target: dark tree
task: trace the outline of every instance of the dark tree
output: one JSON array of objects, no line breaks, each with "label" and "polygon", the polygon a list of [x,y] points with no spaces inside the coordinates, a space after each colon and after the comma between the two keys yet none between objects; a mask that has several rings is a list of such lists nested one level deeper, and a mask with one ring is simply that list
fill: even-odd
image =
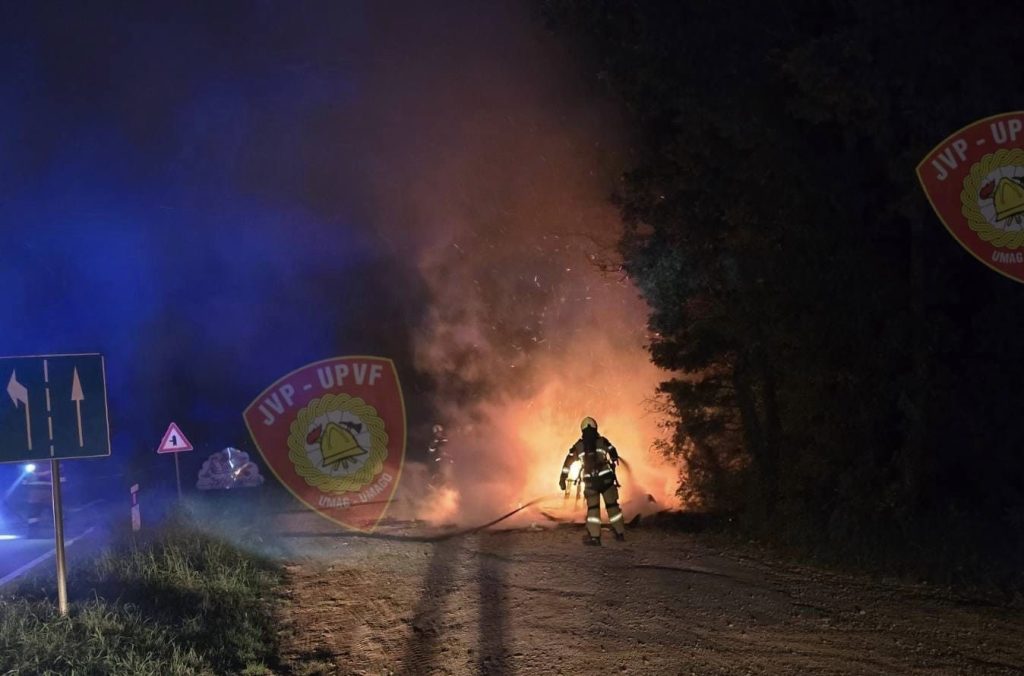
[{"label": "dark tree", "polygon": [[867,561],[882,555],[929,565],[935,575],[1003,571],[1001,583],[1019,586],[1024,552],[1024,431],[1016,423],[1024,369],[1016,343],[1024,328],[1024,288],[979,265],[951,239],[932,212],[915,178],[915,165],[939,140],[975,119],[1019,108],[1024,75],[1012,66],[1013,22],[965,15],[963,5],[886,0],[765,3],[757,2],[552,0],[544,4],[545,16],[558,35],[574,47],[595,84],[619,99],[630,116],[634,160],[617,196],[625,224],[621,247],[629,273],[650,305],[651,359],[672,374],[662,386],[677,419],[673,450],[686,461],[685,495],[713,508],[737,509],[754,532]]}]

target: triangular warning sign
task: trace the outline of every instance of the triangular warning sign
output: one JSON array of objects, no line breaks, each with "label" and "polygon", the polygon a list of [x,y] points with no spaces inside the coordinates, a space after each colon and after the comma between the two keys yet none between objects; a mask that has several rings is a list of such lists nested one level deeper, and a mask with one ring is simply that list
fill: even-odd
[{"label": "triangular warning sign", "polygon": [[173,421],[164,435],[162,440],[157,450],[157,453],[174,453],[179,452],[192,451],[193,447],[176,424]]}]

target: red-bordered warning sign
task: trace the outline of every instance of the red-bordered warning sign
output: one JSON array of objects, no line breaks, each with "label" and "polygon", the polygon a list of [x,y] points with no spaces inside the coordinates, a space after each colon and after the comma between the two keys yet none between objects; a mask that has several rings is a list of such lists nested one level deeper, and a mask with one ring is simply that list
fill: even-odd
[{"label": "red-bordered warning sign", "polygon": [[194,450],[192,445],[179,428],[176,423],[172,422],[164,435],[162,440],[157,450],[158,454],[185,452]]}]

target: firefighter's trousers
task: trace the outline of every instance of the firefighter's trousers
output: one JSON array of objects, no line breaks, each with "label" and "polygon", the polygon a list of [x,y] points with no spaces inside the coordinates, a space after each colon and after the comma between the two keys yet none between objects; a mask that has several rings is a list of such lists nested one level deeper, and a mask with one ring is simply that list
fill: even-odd
[{"label": "firefighter's trousers", "polygon": [[625,529],[623,521],[623,515],[618,503],[619,497],[617,487],[613,485],[602,493],[598,493],[596,489],[586,488],[584,492],[587,506],[587,513],[586,528],[591,537],[600,537],[601,518],[600,513],[600,502],[603,497],[610,523],[616,533],[624,533]]}]

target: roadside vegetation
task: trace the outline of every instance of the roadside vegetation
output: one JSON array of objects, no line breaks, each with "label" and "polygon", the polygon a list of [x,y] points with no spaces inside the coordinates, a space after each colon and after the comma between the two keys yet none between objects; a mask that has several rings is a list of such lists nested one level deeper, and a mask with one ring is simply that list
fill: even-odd
[{"label": "roadside vegetation", "polygon": [[540,3],[551,26],[579,58],[583,77],[621,104],[630,144],[630,165],[615,194],[625,230],[618,246],[624,268],[648,302],[651,360],[668,372],[660,391],[675,432],[665,451],[685,464],[682,497],[693,507],[737,517],[729,523],[759,540],[802,549],[836,561],[882,568],[958,586],[981,582],[1012,596],[1024,588],[1024,491],[1019,462],[1024,435],[1016,409],[1024,373],[1017,342],[1024,326],[1024,297],[1019,286],[980,264],[953,241],[931,209],[914,173],[917,163],[948,134],[983,117],[1019,109],[1019,74],[1013,69],[975,67],[996,62],[1016,27],[1005,23],[966,28],[958,5],[885,0],[730,4],[727,12],[714,0],[636,2],[547,0]]},{"label": "roadside vegetation", "polygon": [[269,599],[281,580],[279,569],[269,560],[257,557],[221,540],[202,533],[185,518],[178,518],[158,532],[141,538],[125,534],[110,551],[71,570],[68,582],[71,614],[65,618],[58,616],[54,575],[29,580],[0,594],[0,674],[162,674],[269,673],[278,652]]}]

